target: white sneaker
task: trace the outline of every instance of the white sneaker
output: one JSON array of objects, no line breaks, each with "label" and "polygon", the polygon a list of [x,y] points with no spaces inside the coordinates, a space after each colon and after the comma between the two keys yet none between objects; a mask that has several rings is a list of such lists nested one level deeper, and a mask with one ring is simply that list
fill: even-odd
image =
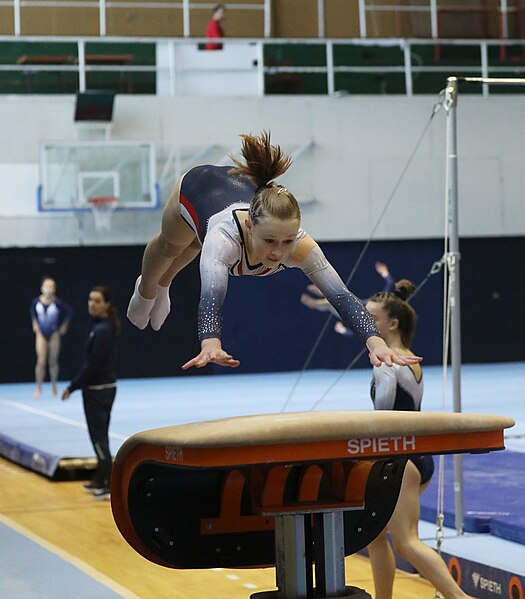
[{"label": "white sneaker", "polygon": [[110,490],[107,486],[102,488],[96,489],[92,492],[93,499],[98,500],[106,500],[110,499]]}]

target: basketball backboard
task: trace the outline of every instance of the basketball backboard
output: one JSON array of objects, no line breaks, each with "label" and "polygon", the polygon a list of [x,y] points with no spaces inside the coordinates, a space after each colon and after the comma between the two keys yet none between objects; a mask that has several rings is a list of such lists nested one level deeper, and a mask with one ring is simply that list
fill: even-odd
[{"label": "basketball backboard", "polygon": [[159,207],[159,196],[156,183],[156,163],[154,143],[145,141],[43,141],[40,147],[40,181],[38,203],[38,211],[68,211],[89,210],[89,198],[96,196],[112,196],[118,199],[118,210],[127,209],[154,209]]}]

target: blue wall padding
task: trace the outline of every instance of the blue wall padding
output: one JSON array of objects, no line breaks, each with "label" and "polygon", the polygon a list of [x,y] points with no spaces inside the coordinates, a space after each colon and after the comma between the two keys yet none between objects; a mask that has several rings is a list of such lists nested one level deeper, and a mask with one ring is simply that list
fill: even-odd
[{"label": "blue wall padding", "polygon": [[[30,382],[34,376],[34,339],[28,314],[31,301],[38,292],[43,275],[56,277],[59,294],[73,306],[75,314],[70,331],[64,338],[60,361],[62,379],[71,378],[78,368],[90,323],[86,313],[87,294],[93,285],[108,284],[113,288],[118,309],[124,315],[141,263],[144,246],[10,248],[0,251],[0,269],[5,281],[10,281],[10,293],[0,294],[0,312],[3,316],[2,337],[10,340],[0,367],[0,382]],[[240,372],[292,371],[302,368],[327,318],[327,313],[310,311],[298,300],[309,281],[297,268],[269,277],[231,277],[225,308],[223,343],[225,348],[241,360]],[[525,319],[520,317],[520,307],[525,299],[525,278],[518,275],[519,266],[525,263],[525,237],[508,238],[461,239],[461,287],[462,357],[464,363],[488,363],[525,360]],[[179,367],[198,352],[196,318],[200,287],[198,264],[196,260],[177,276],[172,286],[172,312],[160,332],[140,331],[124,319],[119,353],[118,376],[124,378],[171,376],[232,371],[227,369],[209,367],[184,373]],[[382,280],[373,269],[376,259],[388,263],[395,278],[410,278],[417,284],[425,277],[431,265],[443,255],[443,240],[372,241],[349,286],[362,299],[382,288]],[[442,273],[432,277],[412,303],[420,317],[412,349],[424,357],[424,364],[440,364],[442,360]],[[333,332],[333,319],[308,368],[345,368],[363,347],[356,338],[343,337]],[[347,278],[364,246],[362,242],[322,242],[322,248],[343,279]],[[365,355],[355,367],[368,367],[369,363]]]}]

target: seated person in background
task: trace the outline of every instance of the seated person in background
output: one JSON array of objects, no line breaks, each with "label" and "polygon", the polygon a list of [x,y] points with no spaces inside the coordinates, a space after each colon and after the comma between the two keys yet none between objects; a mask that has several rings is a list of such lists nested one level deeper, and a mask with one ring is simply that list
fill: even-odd
[{"label": "seated person in background", "polygon": [[[224,32],[222,28],[222,22],[225,17],[225,8],[224,4],[218,4],[214,7],[211,20],[208,23],[206,29],[206,38],[224,38]],[[223,45],[219,43],[207,42],[205,46],[205,50],[223,50]]]}]

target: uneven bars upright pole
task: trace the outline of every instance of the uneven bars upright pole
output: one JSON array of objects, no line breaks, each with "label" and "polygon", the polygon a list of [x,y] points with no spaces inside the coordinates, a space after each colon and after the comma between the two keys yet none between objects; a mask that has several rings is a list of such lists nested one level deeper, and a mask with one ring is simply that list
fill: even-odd
[{"label": "uneven bars upright pole", "polygon": [[[458,221],[458,184],[456,112],[458,97],[458,79],[450,76],[447,80],[446,94],[447,104],[447,160],[448,172],[447,193],[448,215],[449,251],[449,292],[450,312],[451,358],[454,412],[461,412],[461,335],[460,304],[460,263]],[[461,454],[454,454],[454,489],[455,523],[456,531],[458,535],[463,533],[464,520],[463,460]]]}]

